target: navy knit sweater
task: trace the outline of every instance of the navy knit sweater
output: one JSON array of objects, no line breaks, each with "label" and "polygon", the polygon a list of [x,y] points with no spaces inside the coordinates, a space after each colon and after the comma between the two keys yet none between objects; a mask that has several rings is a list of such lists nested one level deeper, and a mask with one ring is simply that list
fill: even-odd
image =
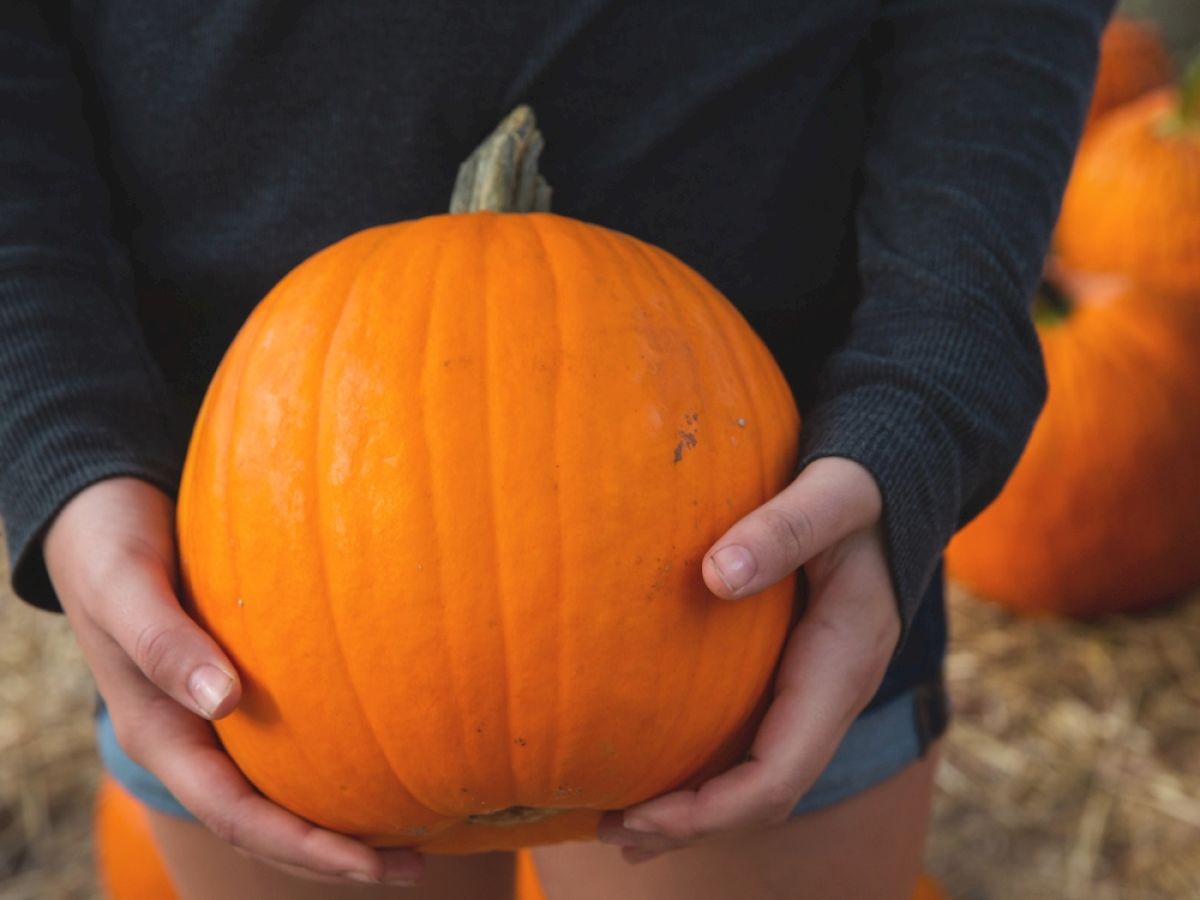
[{"label": "navy knit sweater", "polygon": [[865,464],[882,488],[890,563],[908,635],[945,542],[996,494],[1019,454],[1044,397],[1043,371],[1027,310],[1085,112],[1109,0],[650,0],[472,0],[324,0],[5,0],[0,6],[0,498],[18,594],[42,607],[55,607],[39,539],[59,507],[98,478],[133,474],[174,492],[191,423],[208,380],[240,323],[273,283],[309,254],[363,227],[444,211],[457,164],[518,101],[533,105],[549,145],[542,162],[559,212],[631,233],[677,254],[721,289],[760,331],[790,378],[804,412],[803,458],[840,454]]}]

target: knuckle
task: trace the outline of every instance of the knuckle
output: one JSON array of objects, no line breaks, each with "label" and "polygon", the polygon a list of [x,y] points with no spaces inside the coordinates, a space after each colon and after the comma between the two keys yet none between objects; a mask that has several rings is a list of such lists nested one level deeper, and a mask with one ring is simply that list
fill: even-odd
[{"label": "knuckle", "polygon": [[775,780],[764,786],[761,804],[764,816],[772,822],[780,821],[788,817],[804,791],[799,786],[787,780]]},{"label": "knuckle", "polygon": [[789,560],[804,560],[810,555],[810,548],[814,545],[815,531],[811,517],[803,509],[787,510],[775,506],[764,510],[767,528],[773,540]]},{"label": "knuckle", "polygon": [[236,848],[245,849],[242,832],[237,815],[229,810],[219,810],[207,814],[202,820],[206,828],[221,841]]},{"label": "knuckle", "polygon": [[165,626],[158,624],[146,624],[138,633],[134,642],[133,661],[151,681],[161,686],[161,681],[167,676],[173,659],[177,657],[176,651],[183,637],[182,630],[179,626]]}]

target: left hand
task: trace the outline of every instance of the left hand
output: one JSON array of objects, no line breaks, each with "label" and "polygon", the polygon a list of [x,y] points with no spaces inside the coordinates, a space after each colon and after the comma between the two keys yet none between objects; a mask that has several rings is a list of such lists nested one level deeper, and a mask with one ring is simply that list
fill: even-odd
[{"label": "left hand", "polygon": [[808,582],[808,604],[784,651],[775,683],[775,694],[745,762],[691,790],[676,791],[604,818],[599,831],[601,841],[619,846],[628,862],[641,862],[672,849],[724,835],[783,822],[830,761],[848,728],[873,696],[894,653],[900,632],[898,608],[887,564],[881,529],[882,498],[874,479],[864,467],[846,458],[828,457],[811,462],[783,492],[739,521],[715,543],[703,562],[704,581],[714,594],[732,601],[750,598],[803,565]]}]

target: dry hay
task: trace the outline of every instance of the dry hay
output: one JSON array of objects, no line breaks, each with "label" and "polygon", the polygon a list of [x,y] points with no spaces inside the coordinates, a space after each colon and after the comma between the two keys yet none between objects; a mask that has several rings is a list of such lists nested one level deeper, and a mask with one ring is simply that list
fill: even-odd
[{"label": "dry hay", "polygon": [[959,900],[999,900],[1039,898],[1105,900],[1200,897],[1200,596],[1148,617],[1109,619],[1091,624],[1017,618],[952,590],[952,646],[947,673],[956,714],[939,773],[934,833],[929,848],[931,866]]},{"label": "dry hay", "polygon": [[9,900],[88,900],[96,896],[90,846],[90,808],[97,769],[90,715],[95,700],[94,686],[63,617],[36,611],[14,599],[7,588],[7,569],[0,558],[0,696],[0,899]]}]

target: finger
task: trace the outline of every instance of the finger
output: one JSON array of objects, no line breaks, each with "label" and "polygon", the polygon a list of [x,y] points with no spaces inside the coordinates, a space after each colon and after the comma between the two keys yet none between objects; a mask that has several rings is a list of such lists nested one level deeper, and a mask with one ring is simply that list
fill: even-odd
[{"label": "finger", "polygon": [[617,811],[605,813],[598,827],[597,836],[602,843],[641,853],[658,853],[684,846],[685,842],[667,836],[657,832],[635,831],[624,826],[624,813]]},{"label": "finger", "polygon": [[813,461],[781,493],[737,522],[714,544],[705,557],[702,572],[710,591],[729,600],[750,596],[778,582],[812,558],[854,532],[878,520],[882,503],[877,485],[866,469],[848,459],[828,458]]},{"label": "finger", "polygon": [[370,884],[378,883],[398,887],[413,887],[420,883],[421,874],[413,875],[414,866],[411,858],[415,855],[415,851],[391,848],[374,850],[383,862],[383,876],[377,879],[364,873],[346,872],[335,875],[324,874],[307,868],[274,860],[231,845],[231,849],[241,857],[269,867],[298,879],[334,885],[344,885],[347,880]]},{"label": "finger", "polygon": [[[154,714],[139,716],[139,732],[132,742],[134,759],[158,776],[174,797],[206,827],[226,843],[272,863],[312,873],[370,883],[415,884],[423,874],[424,862],[419,854],[408,850],[378,851],[353,838],[317,827],[260,796],[217,744],[210,727],[179,708],[162,703]],[[120,724],[114,712],[114,725]]]},{"label": "finger", "polygon": [[295,874],[401,885],[414,884],[424,870],[420,856],[409,850],[376,850],[346,836],[318,829],[260,796],[217,743],[211,727],[195,717],[140,676],[120,650],[110,643],[112,653],[119,657],[120,665],[102,667],[106,674],[100,686],[107,700],[118,743],[134,761],[153,773],[176,799],[207,828],[239,852]]},{"label": "finger", "polygon": [[145,557],[137,557],[115,570],[98,596],[87,603],[86,612],[99,628],[114,640],[148,680],[180,704],[208,719],[219,718],[234,710],[240,698],[240,684],[234,667],[212,638],[183,611],[173,590],[170,575],[164,565]]},{"label": "finger", "polygon": [[[810,607],[793,632],[782,661],[774,697],[745,762],[691,790],[673,792],[626,811],[623,826],[631,831],[664,835],[671,840],[692,842],[714,834],[782,822],[828,765],[850,725],[873,696],[890,659],[898,629],[889,577],[882,554],[870,552],[866,538],[847,547],[842,563],[827,570],[826,577],[814,585]],[[637,842],[638,848],[659,849],[653,842]]]},{"label": "finger", "polygon": [[280,862],[260,856],[238,847],[231,846],[232,851],[239,856],[256,864],[265,866],[288,875],[294,878],[306,881],[334,885],[344,885],[348,879],[365,883],[377,883],[366,876],[352,878],[350,874],[328,875],[297,866]]}]

